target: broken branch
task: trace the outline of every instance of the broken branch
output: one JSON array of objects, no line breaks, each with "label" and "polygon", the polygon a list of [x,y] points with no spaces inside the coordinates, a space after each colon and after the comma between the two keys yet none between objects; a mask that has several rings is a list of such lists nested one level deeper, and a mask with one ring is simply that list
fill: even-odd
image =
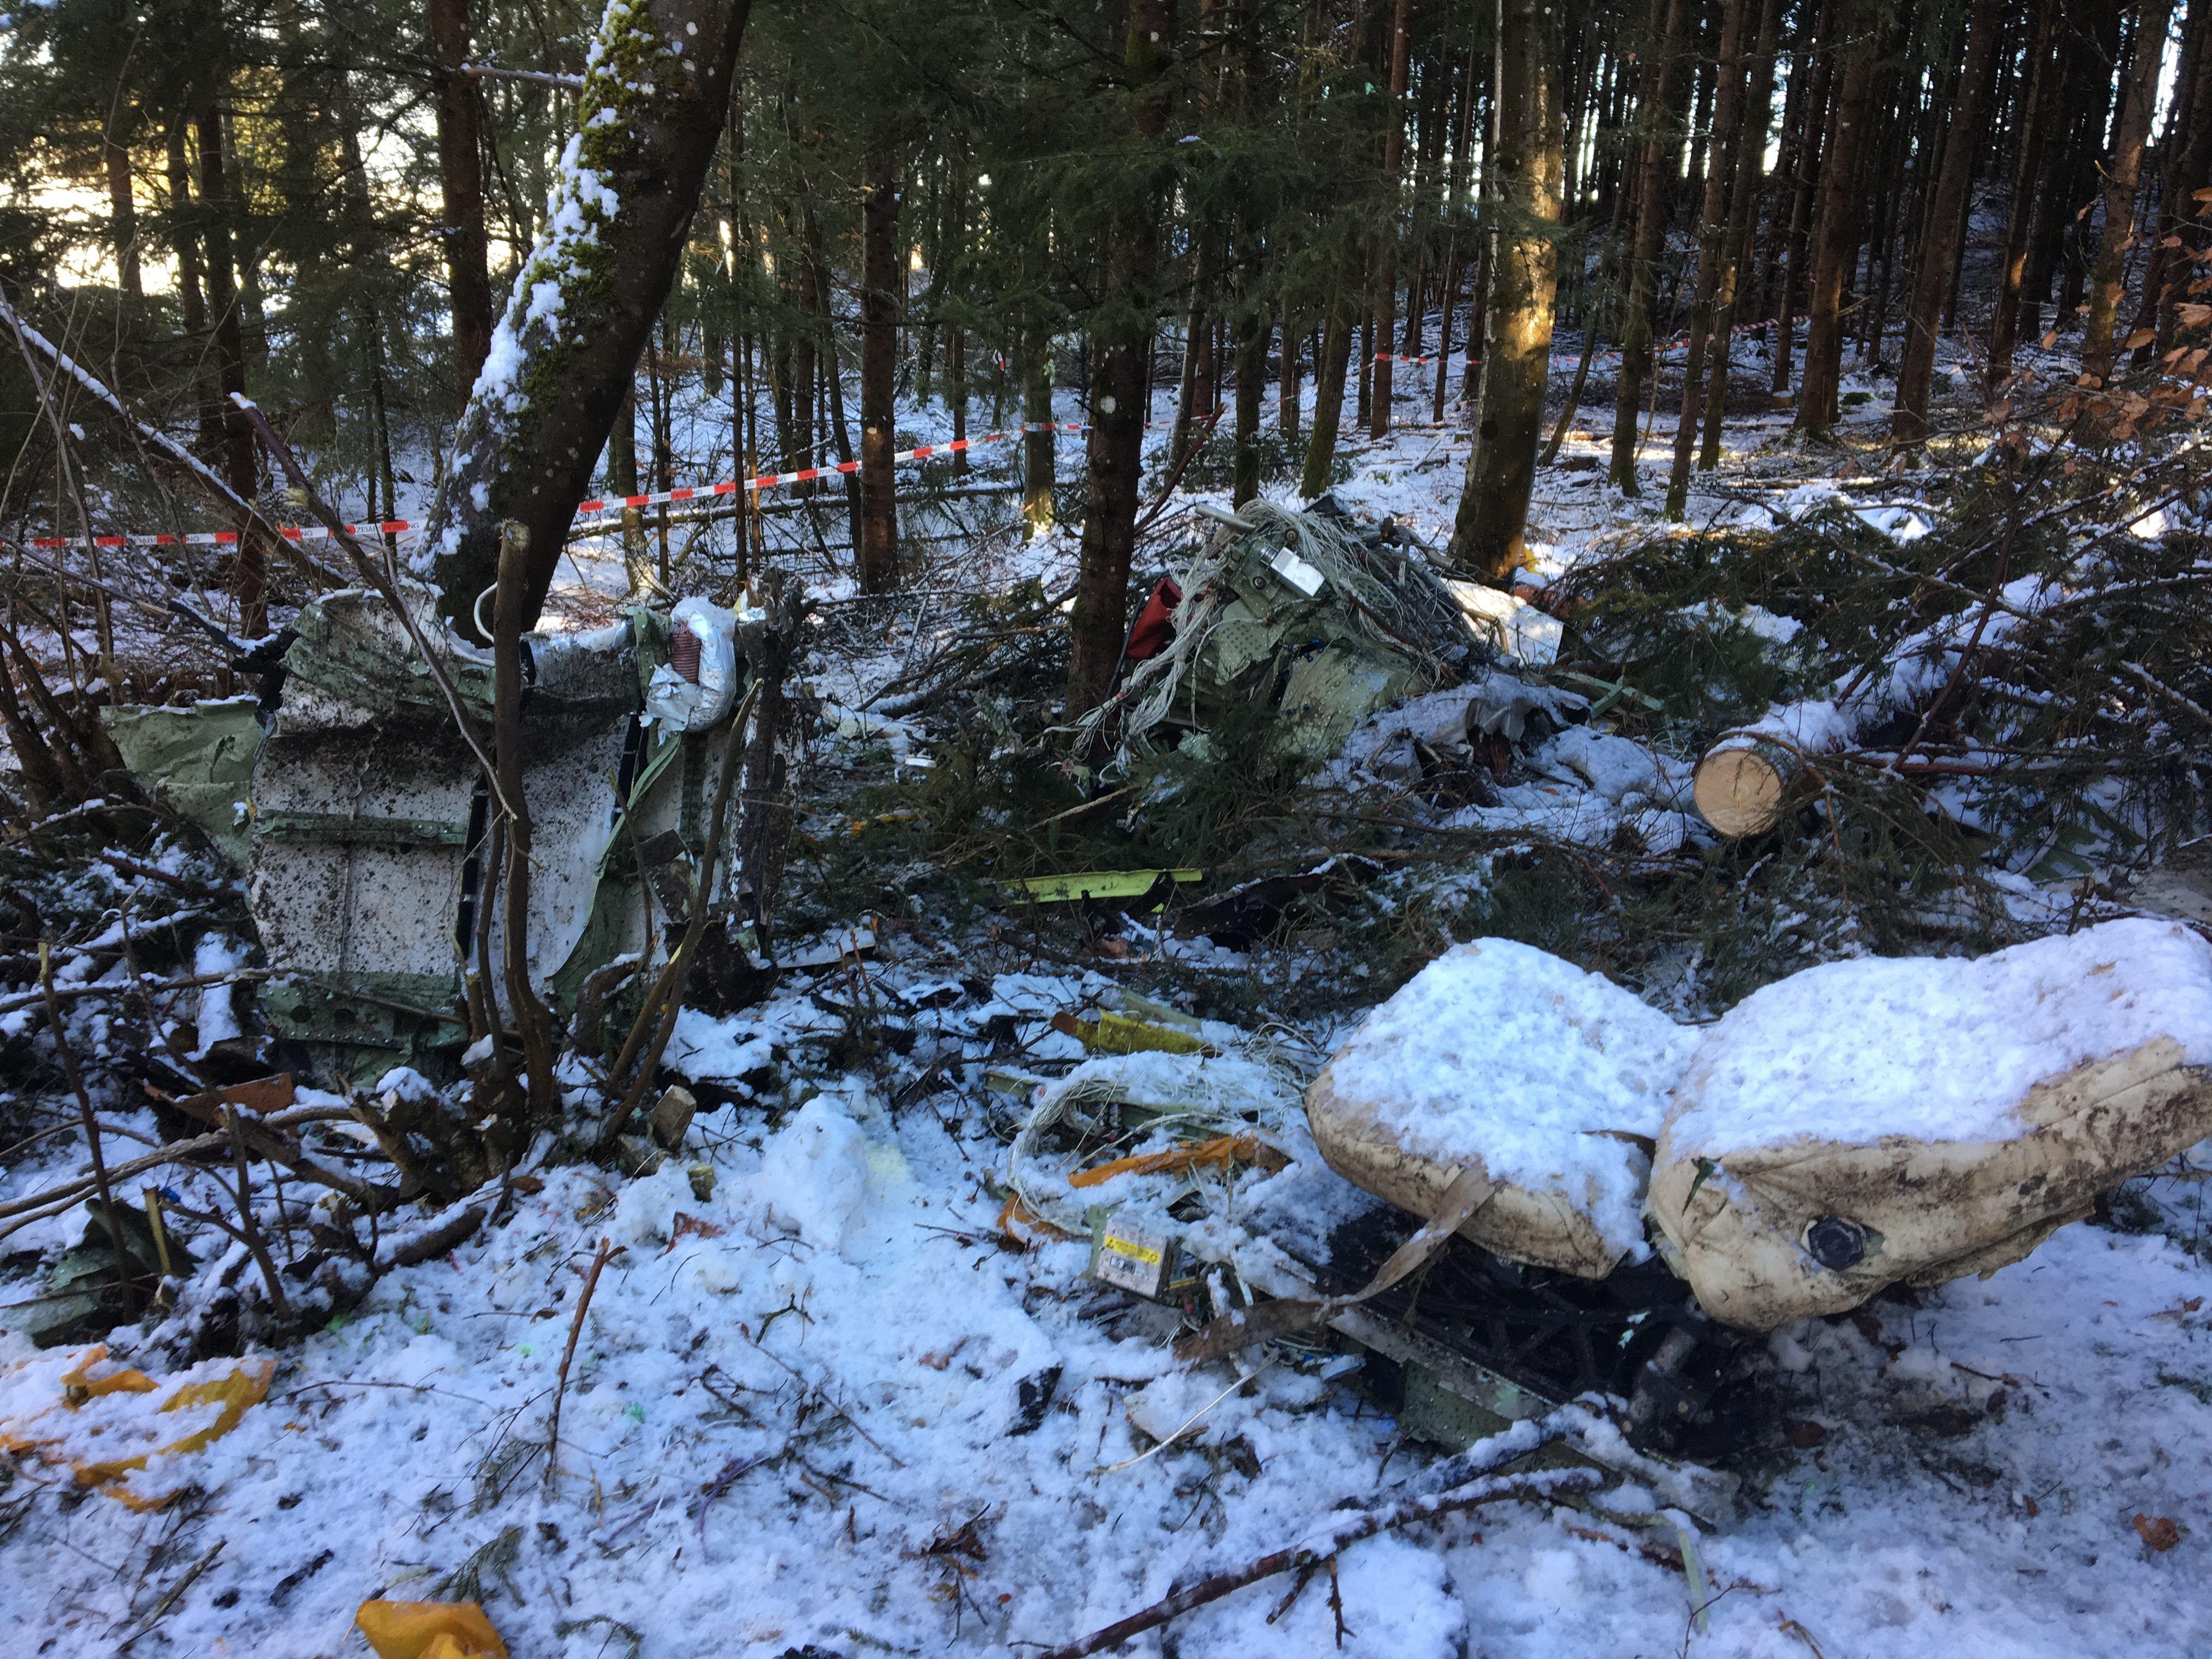
[{"label": "broken branch", "polygon": [[1305,1540],[1262,1555],[1238,1567],[1215,1574],[1078,1640],[1042,1653],[1038,1659],[1085,1659],[1255,1583],[1289,1571],[1305,1571],[1321,1566],[1349,1546],[1379,1533],[1509,1498],[1550,1500],[1585,1492],[1598,1484],[1599,1475],[1587,1468],[1485,1477],[1440,1493],[1413,1497],[1365,1512],[1354,1511],[1308,1534]]}]

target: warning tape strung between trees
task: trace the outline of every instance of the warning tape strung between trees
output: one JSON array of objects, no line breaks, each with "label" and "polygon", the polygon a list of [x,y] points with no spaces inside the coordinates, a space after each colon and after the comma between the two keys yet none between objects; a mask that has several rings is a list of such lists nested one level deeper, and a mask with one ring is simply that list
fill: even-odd
[{"label": "warning tape strung between trees", "polygon": [[[578,514],[590,515],[769,489],[860,471],[860,461],[842,461],[790,471],[630,495],[587,500],[577,504]],[[948,455],[1036,433],[1085,433],[1091,428],[1081,423],[1026,423],[1019,428],[897,452],[890,459],[895,463]],[[89,545],[102,549],[130,546],[235,545],[240,538],[237,531],[103,535],[89,538]],[[393,520],[344,526],[345,533],[398,535],[423,528],[416,521]],[[281,527],[277,532],[288,542],[301,543],[327,540],[331,533],[325,526]],[[32,538],[27,544],[35,549],[55,550],[85,544],[86,538]]]},{"label": "warning tape strung between trees", "polygon": [[[580,501],[575,512],[588,516],[774,489],[859,471],[860,461],[841,461],[794,471],[636,495]],[[96,548],[236,545],[239,531],[175,533],[112,534],[85,538],[48,537],[30,538],[26,544],[38,550],[57,550],[85,544]],[[1088,434],[1091,427],[1081,422],[1025,423],[1021,428],[897,452],[890,458],[893,463],[927,459],[1040,433]],[[378,534],[394,537],[422,529],[416,521],[392,520],[343,526],[348,535]],[[329,540],[331,532],[322,526],[280,527],[278,534],[294,544]],[[1377,353],[1374,362],[1419,366],[1444,361],[1439,356],[1413,356]],[[1771,318],[1739,327],[1735,332],[1753,334],[1772,325]],[[1686,332],[1653,348],[1662,354],[1686,343]],[[1479,368],[1480,359],[1471,356],[1449,359],[1454,367]],[[1146,429],[1169,429],[1174,422],[1146,422]],[[1553,356],[1553,367],[1574,363],[1576,358]],[[1615,348],[1598,355],[1616,361],[1620,353]],[[1414,429],[1415,423],[1400,423],[1402,429]]]}]

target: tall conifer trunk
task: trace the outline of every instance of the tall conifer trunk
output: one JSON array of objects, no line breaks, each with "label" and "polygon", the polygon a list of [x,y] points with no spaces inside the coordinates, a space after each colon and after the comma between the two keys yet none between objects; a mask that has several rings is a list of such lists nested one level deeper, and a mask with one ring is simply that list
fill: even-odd
[{"label": "tall conifer trunk", "polygon": [[2017,107],[2014,164],[2012,173],[2005,246],[1992,313],[1985,381],[1990,393],[2011,376],[2022,313],[2021,303],[2037,207],[2036,193],[2051,130],[2057,116],[2063,76],[2053,52],[2055,29],[2063,0],[2039,0],[2028,47],[2024,83]]},{"label": "tall conifer trunk", "polygon": [[1865,8],[1844,3],[1835,7],[1839,35],[1838,88],[1821,165],[1818,206],[1812,230],[1805,356],[1793,424],[1800,431],[1825,435],[1836,419],[1843,339],[1841,301],[1856,247],[1855,223],[1861,204],[1858,165],[1871,105],[1877,61],[1874,41],[1867,37],[1877,24]]},{"label": "tall conifer trunk", "polygon": [[[202,240],[194,209],[186,143],[187,118],[180,115],[173,121],[166,136],[167,181],[169,189],[168,236],[177,259],[179,320],[195,356],[205,349],[207,325],[201,256]],[[223,449],[223,419],[216,383],[197,367],[193,374],[197,428],[193,447],[199,459],[212,466],[220,465]]]},{"label": "tall conifer trunk", "polygon": [[897,245],[899,205],[895,159],[889,143],[878,138],[863,158],[864,194],[862,207],[863,278],[860,309],[860,496],[861,535],[857,571],[863,592],[887,593],[898,585],[898,558],[895,470],[895,398],[900,295],[903,292]]},{"label": "tall conifer trunk", "polygon": [[1382,438],[1390,428],[1395,294],[1395,258],[1399,227],[1399,201],[1405,120],[1404,103],[1409,79],[1411,0],[1394,0],[1390,40],[1389,99],[1382,136],[1381,179],[1389,218],[1377,239],[1372,374],[1369,405],[1370,437]]},{"label": "tall conifer trunk", "polygon": [[1498,187],[1474,435],[1449,550],[1451,561],[1494,583],[1504,583],[1525,556],[1528,508],[1540,435],[1553,329],[1565,139],[1560,106],[1557,38],[1546,0],[1498,0],[1492,154]]},{"label": "tall conifer trunk", "polygon": [[1332,290],[1316,365],[1315,407],[1304,456],[1300,488],[1301,495],[1310,500],[1322,495],[1328,488],[1347,380],[1352,334],[1349,301],[1341,285]]},{"label": "tall conifer trunk", "polygon": [[1746,103],[1738,132],[1724,252],[1714,302],[1716,317],[1708,385],[1704,401],[1704,433],[1697,465],[1700,471],[1716,471],[1719,463],[1731,368],[1732,336],[1743,293],[1743,276],[1750,258],[1762,164],[1771,119],[1781,0],[1763,0],[1756,42],[1753,46]]},{"label": "tall conifer trunk", "polygon": [[1893,440],[1915,444],[1925,438],[1939,320],[1961,250],[1976,152],[1987,141],[1984,126],[1990,67],[2003,21],[2002,0],[1975,0],[1957,98],[1945,135],[1905,321],[1905,337],[1892,425]]},{"label": "tall conifer trunk", "polygon": [[[650,332],[676,278],[706,178],[732,107],[731,84],[750,0],[659,0],[655,6],[610,4],[601,15],[577,107],[577,133],[555,177],[551,203],[494,337],[500,376],[480,375],[455,435],[454,456],[414,566],[439,582],[445,615],[463,626],[477,595],[495,581],[505,522],[520,526],[528,586],[523,625],[533,625],[565,549],[567,532]],[[642,81],[629,67],[642,60],[663,65]],[[683,56],[667,58],[671,38],[684,41]]]},{"label": "tall conifer trunk", "polygon": [[[1626,275],[1619,374],[1609,471],[1610,480],[1627,495],[1639,494],[1635,463],[1638,442],[1638,421],[1645,378],[1654,374],[1650,307],[1665,232],[1673,168],[1680,138],[1677,114],[1686,65],[1684,45],[1690,24],[1686,0],[1660,0],[1664,15],[1655,46],[1657,61],[1646,82],[1647,96],[1641,115],[1647,127],[1638,164],[1636,218]],[[1507,91],[1500,86],[1495,95],[1502,100]]]},{"label": "tall conifer trunk", "polygon": [[127,147],[109,138],[103,143],[103,158],[111,210],[110,239],[116,262],[120,291],[133,306],[143,298],[131,156]]},{"label": "tall conifer trunk", "polygon": [[1727,0],[1716,65],[1711,133],[1698,234],[1698,247],[1681,405],[1678,417],[1665,513],[1670,520],[1683,518],[1705,390],[1705,355],[1711,332],[1729,231],[1728,210],[1739,131],[1742,125],[1747,75],[1747,32],[1753,25],[1759,0]]},{"label": "tall conifer trunk", "polygon": [[489,351],[495,313],[489,281],[483,194],[478,91],[472,80],[459,71],[471,55],[471,27],[466,0],[428,0],[428,18],[436,94],[436,124],[442,204],[441,236],[447,272],[458,404],[465,404]]},{"label": "tall conifer trunk", "polygon": [[[211,312],[222,403],[223,471],[232,490],[243,499],[252,500],[258,495],[257,443],[245,413],[234,400],[245,397],[246,387],[243,329],[232,251],[231,200],[227,179],[222,114],[211,90],[196,113],[209,302]],[[258,638],[266,627],[267,538],[257,524],[241,525],[233,566],[232,584],[242,637]]]},{"label": "tall conifer trunk", "polygon": [[1165,128],[1167,104],[1157,84],[1174,49],[1174,9],[1168,0],[1128,0],[1123,64],[1125,82],[1135,95],[1134,135],[1145,155],[1133,175],[1116,182],[1123,198],[1103,260],[1105,318],[1095,333],[1096,363],[1088,454],[1088,492],[1071,630],[1067,707],[1075,713],[1093,708],[1110,692],[1122,642],[1140,477],[1146,373],[1152,332],[1158,228],[1152,150]]},{"label": "tall conifer trunk", "polygon": [[2135,201],[2149,128],[2172,0],[2142,0],[2136,9],[2134,45],[2122,91],[2121,115],[2104,173],[2104,218],[2096,260],[2090,276],[2086,331],[2081,356],[2081,372],[2102,380],[2112,374],[2117,356],[2114,326],[2124,276],[2127,252],[2132,239]]}]

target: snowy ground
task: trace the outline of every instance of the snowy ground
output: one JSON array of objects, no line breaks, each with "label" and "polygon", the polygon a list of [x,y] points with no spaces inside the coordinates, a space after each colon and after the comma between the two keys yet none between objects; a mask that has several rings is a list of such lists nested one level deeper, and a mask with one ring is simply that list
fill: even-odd
[{"label": "snowy ground", "polygon": [[[548,1170],[508,1222],[442,1259],[390,1275],[354,1315],[282,1355],[267,1401],[167,1480],[196,1488],[171,1511],[136,1516],[106,1496],[35,1496],[17,1515],[0,1616],[12,1652],[105,1652],[218,1541],[226,1548],[136,1651],[345,1653],[359,1600],[422,1597],[473,1561],[489,1610],[517,1656],[621,1654],[633,1629],[645,1654],[991,1651],[1069,1639],[1165,1592],[1178,1575],[1233,1563],[1293,1538],[1338,1498],[1376,1489],[1393,1427],[1343,1385],[1278,1365],[1215,1406],[1192,1436],[1143,1460],[1133,1421],[1168,1433],[1237,1380],[1231,1370],[1179,1376],[1158,1324],[1085,1280],[1082,1245],[1008,1249],[993,1227],[1000,1146],[951,1094],[891,1114],[857,1082],[775,1132],[754,1108],[702,1116],[683,1160],[713,1170],[712,1188],[680,1162],[629,1182],[582,1167]],[[1715,1601],[1707,1634],[1692,1633],[1685,1580],[1577,1510],[1505,1510],[1354,1547],[1341,1564],[1346,1652],[1379,1656],[1746,1655],[1856,1655],[2202,1653],[2212,1634],[2201,1590],[2212,1447],[2212,1270],[2171,1239],[2075,1225],[1993,1279],[1778,1334],[1771,1344],[1798,1437],[1823,1440],[1748,1474],[1744,1506],[1702,1545]],[[1327,1596],[1313,1589],[1270,1630],[1283,1581],[1252,1588],[1173,1627],[1167,1650],[1194,1655],[1334,1651]],[[619,1249],[591,1302],[562,1419],[558,1477],[544,1478],[548,1400],[591,1252],[603,1238]],[[63,1364],[12,1337],[10,1404]],[[888,985],[918,983],[944,965],[919,958],[879,969]],[[2179,1522],[2179,1546],[2154,1553],[2136,1516]],[[9,1499],[51,1473],[27,1464]]]},{"label": "snowy ground", "polygon": [[[688,1018],[679,1052],[737,1098],[697,1121],[683,1153],[651,1176],[536,1164],[510,1216],[444,1257],[386,1275],[361,1307],[277,1355],[268,1396],[228,1435],[153,1479],[183,1493],[169,1509],[138,1514],[26,1458],[0,1494],[0,1626],[10,1653],[362,1653],[349,1623],[361,1600],[477,1591],[516,1657],[1021,1651],[1077,1638],[1207,1571],[1290,1541],[1337,1501],[1401,1478],[1425,1458],[1343,1379],[1276,1362],[1243,1387],[1225,1365],[1186,1373],[1168,1354],[1169,1326],[1085,1279],[1080,1244],[1015,1247],[997,1229],[1006,1154],[978,1075],[985,1055],[1041,1064],[1077,1054],[1043,1020],[1100,994],[1109,978],[977,936],[884,926],[868,987],[917,1036],[904,1073],[937,1057],[945,1085],[890,1104],[882,1079],[824,1067],[852,983],[792,978],[767,1005],[720,1024]],[[2212,1531],[2212,1267],[2198,1246],[2196,1182],[2167,1176],[2121,1208],[2133,1231],[2076,1224],[1996,1277],[1781,1332],[1770,1346],[1790,1443],[1743,1469],[1743,1502],[1700,1545],[1711,1603],[1699,1631],[1686,1583],[1635,1536],[1575,1510],[1507,1507],[1355,1546],[1341,1560],[1342,1651],[1399,1659],[1662,1656],[2185,1655],[2212,1650],[2203,1551]],[[1626,502],[1602,481],[1607,410],[1593,403],[1538,489],[1531,535],[1561,568],[1613,531],[1658,517],[1672,431],[1663,411],[1644,452],[1645,495]],[[1340,501],[1442,543],[1462,482],[1463,434],[1419,426],[1347,444]],[[1267,1623],[1289,1583],[1273,1580],[1139,1639],[1130,1651],[1199,1656],[1337,1651],[1325,1581]],[[1692,526],[1862,466],[1856,454],[1778,446],[1787,416],[1731,419],[1729,465],[1692,495]],[[1556,753],[1553,775],[1510,791],[1505,808],[1609,835],[1623,804]],[[949,586],[1072,575],[1073,534],[939,556]],[[1,1338],[0,1416],[51,1402],[70,1353],[37,1354],[12,1330]],[[616,1248],[582,1322],[550,1473],[545,1455],[555,1380],[595,1249]],[[856,702],[917,647],[912,636],[825,676],[824,691]],[[6,1199],[74,1164],[51,1145],[0,1176]],[[1879,428],[1887,393],[1848,376],[1846,433]],[[620,585],[620,561],[587,554],[574,584],[604,605]],[[1285,963],[1213,953],[1210,971],[1280,984]],[[50,1251],[76,1241],[82,1212],[9,1242]],[[1364,1010],[1349,1000],[1304,1032],[1323,1052]],[[162,1370],[158,1337],[116,1335],[112,1354]],[[902,441],[950,435],[936,407],[902,420]],[[1854,492],[1857,505],[1911,510],[1904,486]],[[1407,416],[1426,412],[1427,370],[1401,375]],[[198,1174],[175,1182],[185,1203],[216,1208]],[[1648,789],[1635,808],[1655,823],[1680,810]],[[154,1133],[149,1113],[118,1110],[119,1129]],[[1188,1434],[1144,1455],[1204,1407]]]}]

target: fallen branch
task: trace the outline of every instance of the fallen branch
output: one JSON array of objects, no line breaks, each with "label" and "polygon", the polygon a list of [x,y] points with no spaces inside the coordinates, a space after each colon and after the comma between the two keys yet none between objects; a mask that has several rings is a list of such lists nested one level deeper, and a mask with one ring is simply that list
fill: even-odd
[{"label": "fallen branch", "polygon": [[[0,1238],[31,1222],[68,1208],[96,1191],[99,1183],[89,1171],[33,1194],[0,1204]],[[118,1185],[135,1176],[167,1164],[193,1163],[210,1153],[227,1152],[230,1141],[228,1133],[216,1133],[185,1140],[170,1143],[146,1155],[106,1170],[107,1182]],[[343,1107],[310,1106],[259,1119],[260,1127],[280,1129],[319,1121],[351,1121],[351,1114]]]},{"label": "fallen branch", "polygon": [[1270,1552],[1236,1568],[1217,1573],[1074,1642],[1045,1651],[1037,1659],[1084,1659],[1255,1583],[1287,1571],[1309,1571],[1322,1565],[1352,1544],[1385,1531],[1509,1498],[1548,1501],[1587,1492],[1600,1483],[1595,1470],[1569,1469],[1483,1477],[1442,1492],[1412,1497],[1369,1510],[1346,1513],[1297,1543]]},{"label": "fallen branch", "polygon": [[[112,982],[55,984],[50,988],[52,998],[66,1000],[103,994],[123,994],[137,992],[149,995],[185,990],[263,981],[270,976],[270,969],[245,969],[206,975],[189,975],[170,980],[153,980],[149,975]],[[0,999],[0,1016],[37,1006],[46,1000],[47,992],[41,990]]]},{"label": "fallen branch", "polygon": [[501,1194],[497,1185],[489,1185],[445,1211],[422,1227],[395,1237],[380,1255],[380,1269],[416,1266],[448,1253],[477,1232]]}]

